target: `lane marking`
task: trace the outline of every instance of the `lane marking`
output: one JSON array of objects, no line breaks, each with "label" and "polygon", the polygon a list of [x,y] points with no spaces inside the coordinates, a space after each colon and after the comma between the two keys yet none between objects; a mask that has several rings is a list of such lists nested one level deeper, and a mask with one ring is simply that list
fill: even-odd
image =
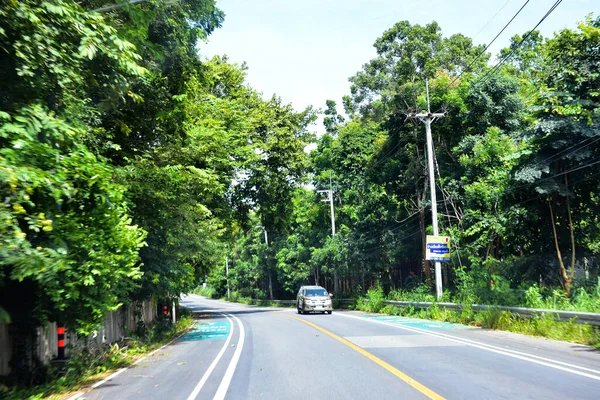
[{"label": "lane marking", "polygon": [[[186,334],[188,332],[183,332],[177,337],[172,340],[159,348],[154,350],[143,357],[140,358],[127,367],[122,368],[110,375],[106,378],[90,386],[90,389],[94,389],[111,380],[125,371],[130,368],[136,365],[142,361],[150,357],[159,351],[162,350],[176,341]],[[72,396],[66,400],[76,400],[92,390],[87,391],[79,392]]]},{"label": "lane marking", "polygon": [[194,299],[195,296],[195,301],[205,301],[209,303],[216,303],[223,306],[227,308],[236,308],[236,304],[240,304],[238,303],[229,303],[218,300],[205,297],[197,295],[187,295],[185,299],[189,298]]},{"label": "lane marking", "polygon": [[230,324],[230,329],[229,334],[224,344],[219,352],[196,386],[192,392],[188,397],[187,400],[192,400],[196,399],[202,388],[210,376],[225,352],[230,342],[233,335],[234,330],[234,325],[231,320],[226,314],[221,314],[226,317]]},{"label": "lane marking", "polygon": [[180,341],[193,341],[216,340],[226,339],[228,335],[231,324],[227,321],[217,321],[213,322],[196,322],[193,329],[185,335],[178,340]]},{"label": "lane marking", "polygon": [[282,315],[300,321],[318,330],[327,335],[351,348],[385,369],[403,381],[429,398],[435,400],[444,400],[446,399],[412,378],[386,362],[372,354],[349,341],[307,320],[288,314],[280,314]]},{"label": "lane marking", "polygon": [[[341,313],[336,313],[337,316],[356,319],[364,321],[393,327],[409,331],[415,332],[456,342],[491,352],[541,365],[597,380],[600,380],[600,376],[593,375],[570,368],[575,368],[584,371],[600,374],[600,371],[567,363],[530,354],[514,350],[506,349],[476,341],[461,338],[437,332],[433,332],[420,329],[361,317],[350,315],[345,315]],[[560,365],[568,366],[569,368]]]},{"label": "lane marking", "polygon": [[240,319],[234,315],[228,314],[231,318],[235,319],[238,325],[240,331],[238,340],[237,347],[226,371],[218,388],[213,400],[222,400],[224,399],[233,377],[236,368],[239,361],[244,344],[245,340],[245,330],[243,325]]}]

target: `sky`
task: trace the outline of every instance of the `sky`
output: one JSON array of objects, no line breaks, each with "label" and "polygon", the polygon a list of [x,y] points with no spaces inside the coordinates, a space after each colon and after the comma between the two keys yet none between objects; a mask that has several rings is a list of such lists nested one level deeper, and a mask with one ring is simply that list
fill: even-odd
[{"label": "sky", "polygon": [[[217,5],[226,15],[222,28],[215,31],[199,48],[203,57],[210,58],[214,55],[227,55],[230,61],[238,63],[246,62],[249,68],[247,78],[250,85],[268,98],[275,93],[286,103],[291,103],[297,111],[309,105],[324,109],[327,98],[338,102],[338,111],[342,112],[341,97],[349,93],[349,79],[376,55],[373,44],[378,37],[398,21],[407,20],[412,24],[426,24],[434,20],[438,22],[445,37],[459,32],[473,38],[476,44],[488,44],[527,0],[336,0],[217,0]],[[589,14],[600,15],[600,0],[564,0],[538,28],[544,36],[551,36],[555,32],[565,28],[573,28]],[[502,48],[508,46],[510,38],[516,34],[522,34],[533,28],[556,0],[529,0],[526,6],[488,51],[494,55]],[[312,130],[322,132],[322,124],[318,123]]]}]

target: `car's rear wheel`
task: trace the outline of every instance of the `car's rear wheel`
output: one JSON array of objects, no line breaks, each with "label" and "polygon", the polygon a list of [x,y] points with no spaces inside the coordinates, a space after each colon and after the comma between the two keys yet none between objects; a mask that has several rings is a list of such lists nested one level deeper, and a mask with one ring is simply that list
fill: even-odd
[{"label": "car's rear wheel", "polygon": [[327,313],[331,315],[332,313],[332,311],[327,311]]},{"label": "car's rear wheel", "polygon": [[298,314],[302,314],[302,312],[299,306],[297,306],[297,312]]}]

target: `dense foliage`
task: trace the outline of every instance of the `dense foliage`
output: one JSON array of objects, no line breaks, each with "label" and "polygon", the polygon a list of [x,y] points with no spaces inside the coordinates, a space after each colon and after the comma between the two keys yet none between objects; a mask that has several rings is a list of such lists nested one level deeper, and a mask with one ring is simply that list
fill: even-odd
[{"label": "dense foliage", "polygon": [[312,137],[305,128],[315,119],[311,108],[297,112],[274,96],[268,100],[245,83],[245,66],[230,64],[225,56],[203,61],[197,45],[222,23],[224,16],[212,0],[148,1],[99,12],[90,11],[114,3],[98,0],[8,1],[0,5],[0,174],[3,203],[0,227],[0,322],[10,322],[11,336],[15,338],[12,369],[23,380],[35,379],[28,373],[35,357],[35,331],[49,319],[86,335],[96,329],[108,312],[127,302],[151,298],[162,301],[192,290],[213,269],[223,263],[225,248],[236,233],[250,225],[250,210],[268,230],[282,230],[292,210],[292,190],[305,180],[308,157],[303,150]]},{"label": "dense foliage", "polygon": [[[452,262],[443,264],[443,279],[453,301],[532,305],[527,296],[533,286],[542,299],[549,295],[560,308],[569,308],[569,298],[579,305],[579,296],[596,297],[595,278],[599,271],[599,182],[600,52],[600,19],[589,18],[574,30],[566,29],[546,39],[538,33],[513,37],[511,46],[500,53],[507,60],[496,69],[486,65],[490,56],[462,34],[444,38],[436,22],[422,27],[405,21],[395,24],[374,43],[378,55],[351,79],[350,95],[343,99],[348,120],[339,114],[334,101],[327,101],[324,122],[326,131],[311,154],[310,172],[315,189],[334,189],[337,235],[332,238],[329,209],[318,192],[303,188],[296,189],[294,208],[285,233],[272,238],[268,249],[258,231],[240,234],[232,255],[229,284],[240,296],[266,296],[262,266],[275,265],[277,274],[276,293],[281,297],[292,297],[300,284],[318,283],[341,295],[357,295],[376,285],[388,291],[417,289],[429,299],[434,267],[424,260],[425,236],[432,233],[424,126],[407,118],[410,112],[427,110],[425,80],[429,82],[432,111],[446,111],[446,117],[433,124],[440,233],[452,237]],[[212,282],[222,295],[226,278],[219,269]]]},{"label": "dense foliage", "polygon": [[[600,248],[599,145],[600,92],[600,19],[589,18],[574,30],[563,30],[550,39],[535,33],[513,38],[511,46],[500,53],[507,61],[498,68],[489,67],[490,55],[462,34],[444,37],[436,22],[423,26],[401,21],[386,31],[374,44],[378,55],[350,79],[350,94],[343,99],[344,115],[330,99],[323,114],[326,133],[317,138],[307,129],[316,117],[313,109],[295,110],[276,96],[267,99],[245,82],[246,66],[229,63],[226,56],[203,59],[201,41],[221,26],[224,16],[213,0],[146,1],[95,12],[113,0],[6,0],[0,7],[0,188],[3,201],[0,218],[0,322],[10,322],[11,333],[19,340],[13,363],[15,372],[32,362],[36,328],[49,319],[85,334],[92,332],[110,310],[141,298],[172,299],[197,287],[207,276],[217,295],[224,295],[228,284],[236,296],[290,298],[301,284],[318,283],[341,295],[359,295],[373,286],[380,297],[416,288],[417,295],[429,296],[434,269],[423,259],[426,235],[431,232],[430,200],[423,126],[407,118],[407,113],[427,109],[426,80],[430,87],[431,109],[448,113],[433,126],[441,232],[453,238],[453,261],[444,265],[444,282],[458,301],[512,304],[545,304],[544,295],[550,292],[563,299],[595,305],[592,276],[597,274]],[[334,190],[336,234],[332,235],[329,205],[323,202],[322,188]],[[304,152],[310,142],[316,142],[316,150]],[[226,255],[231,273],[226,276]]]}]

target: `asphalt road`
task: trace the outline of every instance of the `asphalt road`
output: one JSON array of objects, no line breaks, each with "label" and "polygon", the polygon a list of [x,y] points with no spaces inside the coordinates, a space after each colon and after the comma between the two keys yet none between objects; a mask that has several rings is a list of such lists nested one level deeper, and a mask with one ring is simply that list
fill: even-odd
[{"label": "asphalt road", "polygon": [[586,346],[534,338],[503,332],[489,331],[458,325],[396,317],[379,316],[347,311],[336,311],[331,315],[322,314],[297,315],[294,309],[253,307],[206,299],[194,295],[183,298],[183,304],[194,311],[198,319],[194,330],[127,369],[123,370],[79,398],[94,399],[329,399],[600,399],[600,353]]}]

